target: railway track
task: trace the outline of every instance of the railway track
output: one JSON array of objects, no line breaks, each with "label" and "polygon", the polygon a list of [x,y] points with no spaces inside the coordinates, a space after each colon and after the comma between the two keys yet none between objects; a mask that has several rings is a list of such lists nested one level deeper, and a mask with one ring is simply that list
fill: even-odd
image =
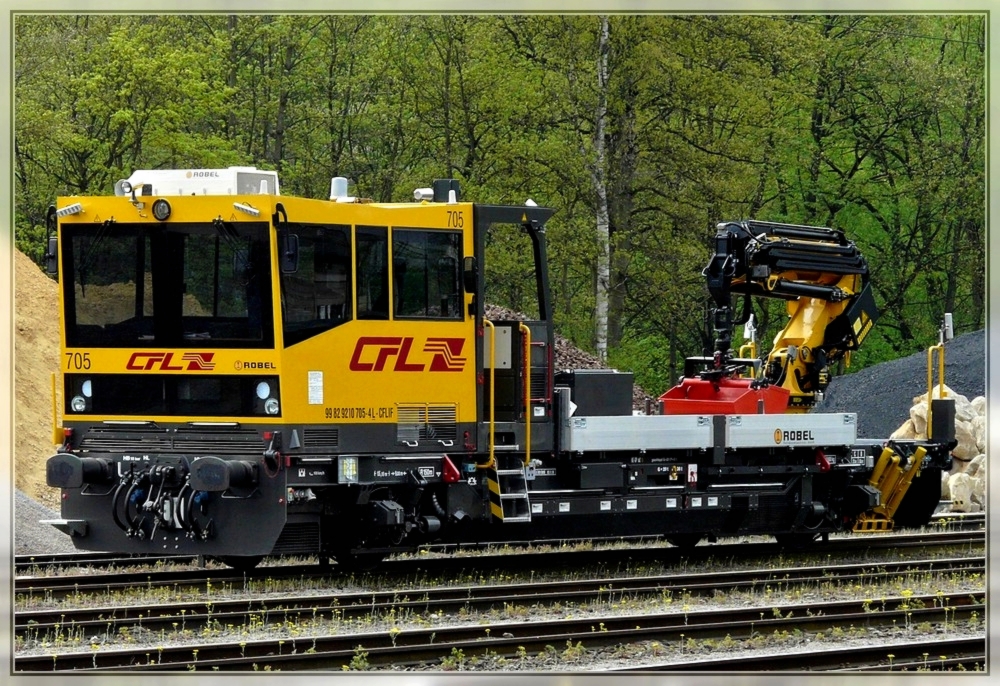
[{"label": "railway track", "polygon": [[[525,621],[414,629],[402,629],[345,635],[301,637],[177,646],[145,646],[136,648],[15,656],[14,670],[18,672],[42,672],[68,670],[194,670],[219,671],[260,669],[288,671],[310,669],[343,669],[363,654],[365,667],[441,665],[447,659],[478,657],[511,661],[552,650],[551,646],[577,647],[580,652],[629,643],[648,641],[689,645],[694,641],[752,638],[758,636],[790,637],[793,632],[817,635],[844,627],[908,627],[923,623],[963,625],[986,613],[983,596],[963,593],[885,598],[880,607],[873,608],[871,600],[838,601],[738,609],[672,612],[664,614],[635,614],[523,622]],[[985,649],[985,638],[975,637]],[[749,667],[740,662],[741,672]]]},{"label": "railway track", "polygon": [[[344,593],[327,590],[341,576],[308,564],[267,567],[243,576],[226,569],[197,569],[31,577],[15,578],[15,672],[73,669],[337,669],[360,662],[365,668],[442,666],[458,657],[509,661],[505,669],[534,650],[552,656],[553,646],[567,646],[566,651],[594,651],[632,641],[675,643],[770,636],[786,632],[833,632],[844,626],[878,628],[883,620],[900,625],[969,623],[985,615],[980,592],[891,598],[856,609],[842,603],[755,607],[756,621],[743,610],[690,611],[648,615],[608,616],[603,606],[664,607],[649,600],[669,598],[688,609],[687,600],[709,596],[714,599],[770,588],[778,599],[798,589],[815,598],[838,586],[861,589],[892,580],[902,584],[932,573],[936,578],[985,576],[982,530],[847,537],[828,541],[802,552],[778,551],[776,544],[705,545],[686,550],[664,547],[405,559],[388,561],[379,575],[359,579],[408,590]],[[412,587],[419,577],[453,579],[459,568],[479,578],[485,569],[503,576],[505,570],[583,569],[590,565],[610,571],[605,578],[511,583]],[[898,650],[895,669],[974,668],[980,658],[974,646],[963,653],[929,650],[935,657],[907,658]],[[797,662],[739,663],[739,669],[829,669],[850,667],[850,651],[839,657],[829,649],[813,658],[803,651]],[[926,551],[930,559],[829,565],[830,556],[858,549]],[[690,574],[682,570],[738,559],[743,564],[759,555],[762,561],[780,559],[787,567]],[[683,569],[635,578],[619,573],[628,563],[658,562]],[[536,620],[561,607],[589,613],[589,619]],[[163,595],[153,605],[124,599],[138,588]],[[682,657],[671,662],[647,661],[648,671],[681,670]],[[313,588],[309,593],[289,593],[296,583]],[[57,609],[29,608],[59,600]],[[267,583],[284,580],[281,594]],[[422,629],[401,628],[399,624],[438,627]],[[138,647],[122,646],[123,635]],[[502,619],[530,618],[530,624]],[[781,625],[771,620],[805,621]],[[226,600],[227,591],[242,597]],[[878,664],[878,657],[860,664]],[[714,669],[732,669],[721,662]],[[377,625],[380,631],[360,631]],[[917,665],[918,658],[934,664]]]},{"label": "railway track", "polygon": [[[927,549],[982,545],[986,539],[982,531],[935,532],[937,533],[868,535],[827,541],[802,552],[786,553],[773,543],[708,545],[687,549],[668,547],[647,547],[623,549],[557,550],[549,552],[525,552],[514,554],[488,554],[466,557],[406,558],[385,561],[379,571],[380,576],[403,579],[420,575],[457,575],[487,570],[512,572],[528,569],[537,571],[588,568],[597,570],[652,563],[679,564],[683,561],[693,564],[710,560],[744,559],[755,553],[771,559],[779,555],[839,554],[860,550],[873,551],[889,549]],[[247,574],[227,569],[162,569],[110,571],[96,574],[90,569],[71,574],[47,575],[43,567],[28,569],[38,573],[15,576],[14,596],[23,600],[39,598],[49,601],[89,593],[102,593],[110,596],[133,589],[170,589],[176,591],[205,592],[208,587],[238,589],[256,582],[278,579],[297,579],[303,584],[327,584],[335,581],[336,576],[314,564],[306,565],[298,564],[259,568]]]},{"label": "railway track", "polygon": [[943,639],[936,637],[929,640],[920,640],[878,645],[852,645],[847,647],[827,648],[731,657],[691,659],[662,663],[646,664],[638,667],[610,668],[610,671],[633,672],[733,672],[792,670],[797,671],[849,671],[853,672],[918,671],[986,671],[985,637]]},{"label": "railway track", "polygon": [[244,627],[259,623],[287,623],[346,621],[369,618],[441,615],[462,612],[479,614],[540,606],[596,604],[653,597],[710,597],[735,591],[750,592],[767,588],[781,590],[849,584],[863,586],[919,574],[985,574],[985,557],[977,556],[960,558],[786,568],[686,574],[669,574],[632,578],[610,578],[579,581],[558,581],[484,586],[432,587],[398,591],[285,595],[233,600],[215,599],[113,607],[80,607],[16,612],[14,625],[15,637],[54,635],[61,629],[86,635],[118,636],[122,628],[140,627],[145,632],[203,631],[226,626]]},{"label": "railway track", "polygon": [[[79,553],[15,555],[15,574],[19,576],[30,574],[34,576],[62,568],[85,567],[96,569],[121,567],[126,568],[161,565],[189,565],[203,567],[206,560],[200,556],[126,555],[112,553],[83,552]],[[985,513],[948,513],[934,515],[925,530],[930,533],[946,531],[950,532],[982,530],[985,525]],[[439,553],[453,553],[458,550],[468,551],[477,549],[489,556],[496,546],[467,544],[460,547],[451,545],[425,546],[424,551]],[[507,543],[507,549],[529,549],[539,547],[543,543],[535,542],[520,543]],[[849,539],[835,539],[825,544],[841,545],[840,541],[876,538],[887,534],[870,534],[866,535],[856,535]],[[637,550],[650,545],[648,539],[636,540]],[[389,558],[384,564],[405,566],[406,562]],[[712,546],[717,550],[729,544],[722,543]],[[922,534],[915,533],[906,535],[917,536]],[[554,542],[557,548],[562,542]]]}]

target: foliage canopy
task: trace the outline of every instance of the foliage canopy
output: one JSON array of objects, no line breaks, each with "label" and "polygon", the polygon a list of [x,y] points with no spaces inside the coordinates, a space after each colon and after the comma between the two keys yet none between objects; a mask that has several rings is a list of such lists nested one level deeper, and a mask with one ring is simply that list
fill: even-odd
[{"label": "foliage canopy", "polygon": [[[981,15],[622,15],[609,17],[605,74],[599,79],[600,17],[584,15],[367,16],[355,15],[61,15],[15,15],[15,160],[17,246],[41,262],[45,211],[57,195],[110,192],[113,182],[138,168],[205,167],[251,164],[279,170],[285,192],[323,198],[333,175],[349,176],[357,194],[379,200],[404,200],[432,178],[459,178],[465,199],[518,204],[528,199],[559,209],[548,227],[557,328],[585,348],[594,346],[598,191],[605,192],[610,250],[608,345],[611,362],[635,370],[638,382],[659,393],[677,377],[685,357],[710,346],[702,276],[716,222],[749,218],[842,227],[868,257],[882,319],[855,367],[915,352],[934,341],[943,312],[954,312],[958,331],[982,328],[985,317],[985,17]],[[531,300],[526,251],[498,239],[487,258],[493,303],[518,309]],[[766,334],[774,334],[785,313],[772,303],[757,309]]]}]

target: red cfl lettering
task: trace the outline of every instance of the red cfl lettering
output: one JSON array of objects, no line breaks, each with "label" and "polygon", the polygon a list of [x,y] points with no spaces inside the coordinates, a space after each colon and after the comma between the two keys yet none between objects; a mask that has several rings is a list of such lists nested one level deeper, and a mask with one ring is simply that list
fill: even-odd
[{"label": "red cfl lettering", "polygon": [[[413,341],[413,337],[360,337],[358,341],[351,359],[349,367],[352,371],[383,371],[390,356],[397,356],[393,371],[424,371],[424,365],[409,363],[407,359]],[[375,360],[371,361],[371,354],[365,355],[367,362],[361,359],[365,352],[366,346],[377,349]]]},{"label": "red cfl lettering", "polygon": [[466,340],[462,338],[431,338],[426,341],[423,353],[432,355],[430,365],[410,361],[410,355],[414,340],[412,337],[360,337],[357,342],[349,366],[350,371],[367,372],[379,372],[385,370],[390,357],[396,357],[391,371],[402,372],[429,371],[434,372],[460,372],[465,368],[466,358],[460,357]]},{"label": "red cfl lettering", "polygon": [[211,361],[215,353],[184,353],[182,359],[187,365],[172,365],[174,352],[134,352],[130,357],[125,366],[128,370],[145,371],[155,370],[164,371],[205,371],[213,369],[215,364]]}]

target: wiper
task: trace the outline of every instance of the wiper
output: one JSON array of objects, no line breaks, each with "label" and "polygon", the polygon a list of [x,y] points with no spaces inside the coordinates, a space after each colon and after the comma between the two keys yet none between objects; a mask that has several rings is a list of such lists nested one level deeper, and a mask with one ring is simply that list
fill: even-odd
[{"label": "wiper", "polygon": [[110,234],[111,228],[115,221],[112,217],[102,222],[101,226],[93,237],[91,244],[87,248],[86,252],[82,255],[77,268],[78,281],[81,288],[81,293],[86,297],[84,288],[87,269],[96,250],[106,237]]},{"label": "wiper", "polygon": [[241,238],[233,225],[224,221],[220,218],[216,218],[213,222],[213,226],[226,243],[227,247],[231,249],[238,262],[240,268],[244,271],[248,271],[250,267],[249,259],[249,251],[245,249],[241,242]]}]

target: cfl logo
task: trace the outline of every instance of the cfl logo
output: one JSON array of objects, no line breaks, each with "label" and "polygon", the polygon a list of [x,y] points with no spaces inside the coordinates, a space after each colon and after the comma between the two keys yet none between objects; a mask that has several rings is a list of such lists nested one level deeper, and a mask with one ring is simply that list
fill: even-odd
[{"label": "cfl logo", "polygon": [[458,338],[428,338],[423,351],[434,355],[429,367],[429,371],[435,372],[439,371],[444,372],[461,371],[465,368],[466,358],[460,356],[466,339]]},{"label": "cfl logo", "polygon": [[411,351],[414,341],[413,337],[360,337],[357,342],[349,366],[350,371],[365,372],[383,372],[392,357],[392,372],[417,372],[421,371],[442,372],[460,372],[464,370],[467,358],[461,356],[465,342],[464,338],[428,338],[422,351],[433,356],[429,364],[410,360]]}]

